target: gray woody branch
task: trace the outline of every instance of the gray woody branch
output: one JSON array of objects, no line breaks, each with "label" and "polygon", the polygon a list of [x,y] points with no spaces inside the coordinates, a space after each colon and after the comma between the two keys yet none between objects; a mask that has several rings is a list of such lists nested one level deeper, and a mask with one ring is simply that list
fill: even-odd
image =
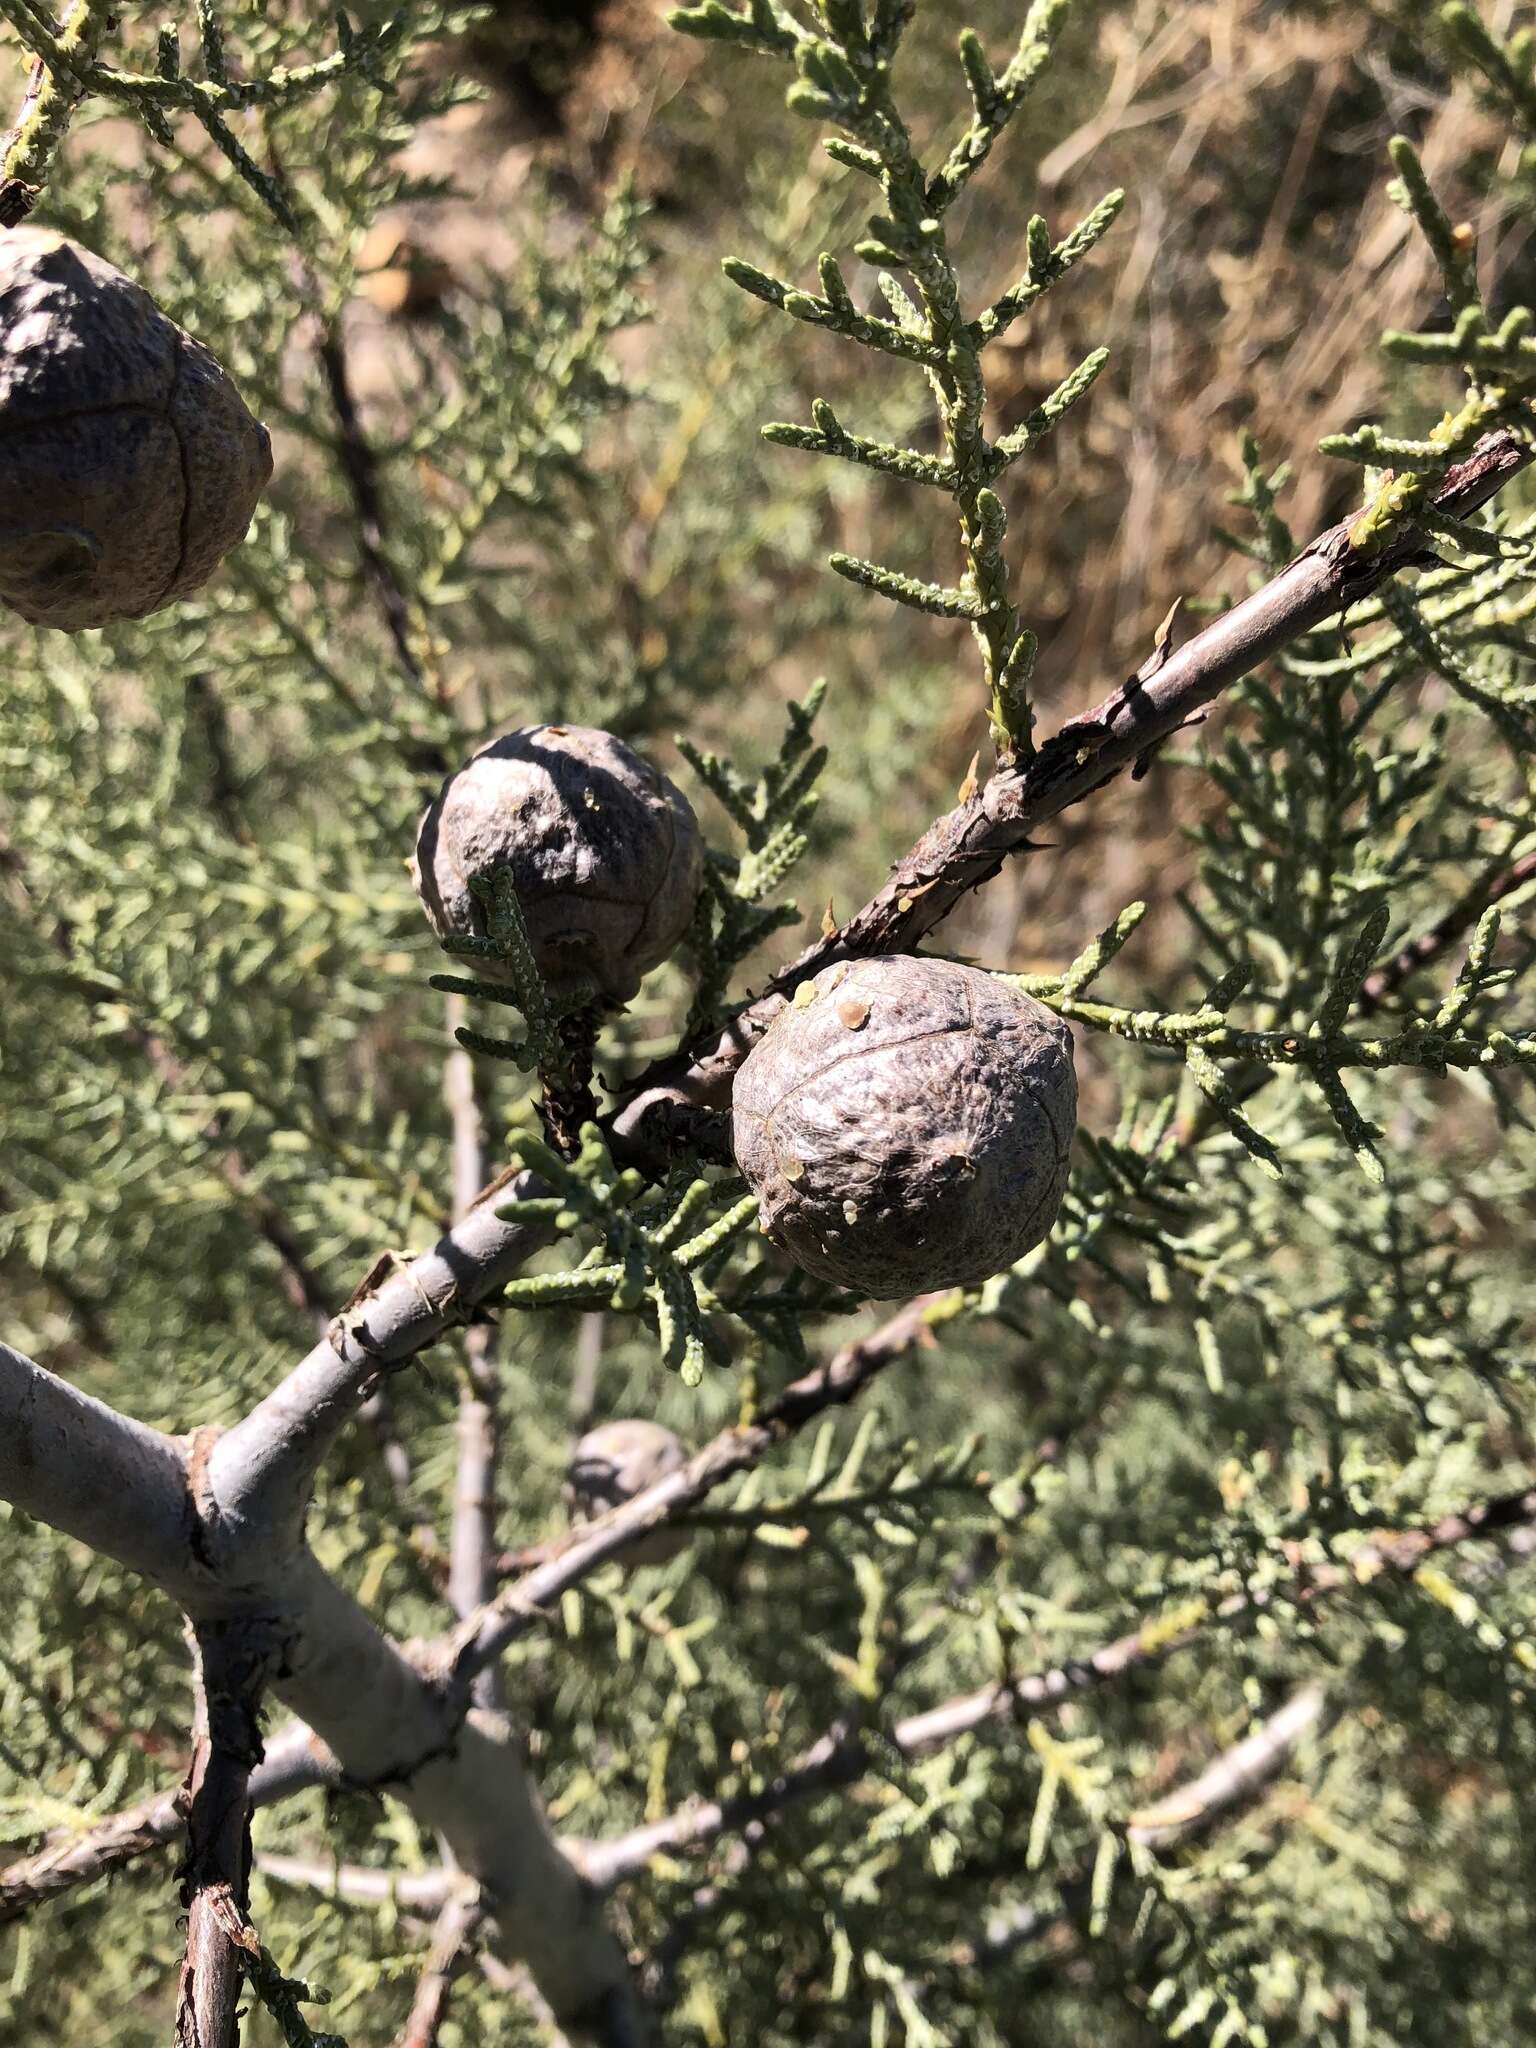
[{"label": "gray woody branch", "polygon": [[[337,1741],[352,1782],[411,1785],[413,1758],[452,1748],[457,1722],[473,1695],[475,1674],[516,1635],[542,1618],[541,1604],[584,1578],[660,1521],[678,1518],[732,1474],[746,1468],[823,1408],[852,1400],[881,1369],[928,1334],[930,1319],[950,1295],[917,1299],[864,1341],[848,1346],[785,1391],[757,1426],[725,1430],[684,1468],[633,1500],[597,1518],[553,1548],[538,1568],[468,1619],[456,1634],[420,1652],[415,1669],[433,1674],[431,1686],[419,1679],[412,1700],[428,1700],[439,1719],[424,1726],[411,1717],[385,1716],[401,1746],[391,1755],[375,1750],[362,1762],[363,1727],[342,1722]],[[111,1818],[82,1835],[63,1838],[0,1872],[0,1923],[178,1839],[185,1821],[185,1794],[178,1788]],[[250,1784],[252,1805],[272,1804],[313,1785],[345,1782],[341,1764],[310,1727],[295,1721],[274,1737]],[[162,1582],[181,1597],[188,1596],[177,1575],[184,1558],[172,1564]],[[263,1859],[263,1868],[280,1877],[287,1874],[281,1859]],[[179,1447],[146,1431],[174,1459]],[[376,1884],[385,1895],[393,1880],[379,1873]],[[135,1428],[103,1409],[111,1425]],[[412,1900],[438,1906],[444,1899],[434,1890],[429,1900]],[[345,1701],[346,1679],[340,1677],[336,1689]]]},{"label": "gray woody branch", "polygon": [[[0,1926],[54,1897],[106,1875],[183,1838],[187,1813],[187,1788],[179,1786],[142,1801],[83,1832],[60,1835],[33,1854],[0,1871]],[[279,1802],[320,1784],[340,1782],[336,1762],[303,1724],[294,1722],[268,1744],[265,1758],[251,1775],[248,1791],[252,1809]]]},{"label": "gray woody branch", "polygon": [[[568,2039],[614,2048],[644,2039],[643,2021],[623,1951],[603,1923],[598,1902],[550,1835],[512,1730],[502,1718],[452,1699],[325,1573],[294,1531],[225,1513],[206,1431],[184,1441],[162,1436],[88,1399],[10,1349],[0,1348],[0,1495],[154,1580],[179,1604],[202,1636],[223,1623],[237,1640],[272,1645],[270,1688],[330,1751],[346,1782],[394,1791],[423,1824],[441,1833],[459,1866],[486,1890],[493,1939],[525,1963]],[[65,1874],[90,1874],[92,1859],[78,1855],[41,1873],[43,1892],[57,1891]],[[116,1841],[141,1848],[163,1814],[150,1814]],[[17,1900],[16,1872],[0,1877],[0,1902]],[[211,1916],[223,1901],[207,1886]]]},{"label": "gray woody branch", "polygon": [[[1295,641],[1368,596],[1391,576],[1426,559],[1424,533],[1411,528],[1375,552],[1356,545],[1347,521],[1320,535],[1284,570],[1173,652],[1159,646],[1140,669],[1092,710],[1069,721],[1029,759],[1004,768],[933,826],[894,870],[886,886],[845,924],[805,952],[727,1026],[716,1042],[659,1063],[630,1090],[614,1121],[614,1138],[644,1156],[681,1112],[726,1108],[735,1070],[798,984],[835,960],[913,950],[970,892],[997,874],[1010,854],[1028,849],[1035,829],[1130,768],[1137,767],[1218,695]],[[1506,430],[1486,437],[1468,459],[1447,472],[1434,500],[1438,512],[1465,520],[1532,459],[1531,447]]]},{"label": "gray woody branch", "polygon": [[[540,1233],[497,1216],[497,1198],[533,1190],[507,1182],[487,1188],[449,1234],[409,1264],[383,1260],[302,1364],[225,1436],[180,1445],[89,1400],[14,1352],[0,1348],[0,1495],[163,1585],[196,1624],[258,1614],[284,1644],[273,1688],[329,1744],[349,1778],[397,1787],[420,1819],[442,1831],[460,1864],[486,1887],[500,1935],[527,1963],[562,2023],[580,2038],[616,2043],[638,2037],[640,2023],[622,1954],[597,1917],[592,1896],[550,1838],[504,1722],[484,1710],[464,1711],[468,1686],[565,1586],[759,1457],[828,1401],[852,1397],[871,1369],[847,1353],[787,1391],[758,1425],[720,1437],[677,1475],[597,1524],[461,1624],[427,1672],[379,1632],[301,1545],[312,1480],[333,1440],[374,1384],[492,1296],[540,1242]],[[643,1140],[649,1115],[670,1105],[723,1106],[735,1068],[795,984],[833,959],[912,947],[1048,819],[1136,762],[1255,666],[1422,557],[1423,537],[1411,529],[1369,555],[1342,525],[1320,538],[1280,575],[1171,655],[1163,648],[1090,714],[1069,722],[1024,765],[1006,769],[927,833],[882,891],[841,930],[803,956],[709,1049],[656,1069],[624,1103],[615,1134]],[[1524,444],[1507,434],[1491,436],[1440,485],[1438,509],[1465,518],[1531,459]],[[977,1725],[1026,1703],[1016,1684],[937,1711],[959,1725]],[[1108,1673],[1149,1653],[1140,1636],[1101,1653]]]},{"label": "gray woody branch", "polygon": [[[494,1590],[496,1575],[497,1480],[500,1455],[498,1398],[500,1378],[495,1326],[483,1321],[472,1324],[465,1333],[464,1375],[458,1400],[456,1472],[449,1545],[448,1600],[455,1615],[462,1618],[482,1605]],[[457,1045],[444,1060],[444,1097],[451,1116],[453,1199],[456,1218],[470,1211],[488,1178],[484,1123],[472,1055]],[[493,1709],[501,1704],[495,1668],[483,1672],[477,1690],[477,1703]],[[464,998],[448,997],[449,1029],[464,1021]]]},{"label": "gray woody branch", "polygon": [[[1306,1685],[1248,1735],[1225,1750],[1196,1775],[1132,1814],[1125,1830],[1130,1839],[1161,1848],[1189,1839],[1221,1823],[1249,1801],[1277,1774],[1324,1714],[1325,1697],[1320,1686]],[[591,1880],[605,1889],[639,1873],[652,1857],[758,1824],[798,1794],[850,1782],[859,1775],[853,1747],[836,1732],[756,1797],[700,1805],[586,1851],[584,1861]],[[451,1911],[473,1904],[474,1893],[459,1874],[448,1870],[401,1873],[282,1855],[261,1856],[258,1867],[268,1879],[360,1905],[388,1904],[397,1909]],[[966,1963],[993,1961],[1057,1923],[1063,1911],[1029,1906],[994,1914]],[[898,1727],[894,1744],[906,1754],[913,1753]],[[1086,1889],[1086,1873],[1062,1890]]]},{"label": "gray woody branch", "polygon": [[452,1982],[467,1962],[483,1909],[474,1892],[461,1891],[449,1897],[441,1909],[409,2017],[394,2048],[435,2048],[447,2009]]},{"label": "gray woody branch", "polygon": [[185,1954],[178,1987],[173,2048],[237,2048],[239,2003],[244,1980],[240,1953],[254,1943],[245,1921],[248,1906],[250,1778],[262,1752],[258,1721],[268,1650],[261,1630],[242,1619],[192,1631],[197,1704],[193,1754],[185,1789],[187,1849],[182,1878],[182,1900],[188,1915]]},{"label": "gray woody branch", "polygon": [[[1296,639],[1374,591],[1391,574],[1424,559],[1424,535],[1412,528],[1374,552],[1356,545],[1347,522],[1324,533],[1280,574],[1172,653],[1161,644],[1140,670],[1089,713],[1070,721],[1025,764],[1000,770],[974,795],[932,826],[878,894],[843,927],[800,957],[709,1046],[661,1063],[628,1092],[612,1124],[616,1143],[644,1149],[677,1109],[724,1108],[735,1069],[796,985],[835,959],[911,949],[1042,824],[1140,760],[1225,689]],[[316,1470],[365,1391],[495,1294],[544,1239],[541,1231],[498,1218],[495,1198],[534,1192],[527,1178],[492,1186],[435,1247],[394,1271],[383,1260],[300,1367],[216,1445],[211,1471],[214,1491],[232,1527],[294,1532],[301,1522]],[[1469,459],[1448,472],[1434,500],[1440,512],[1465,519],[1530,461],[1531,450],[1505,431],[1487,437]]]},{"label": "gray woody branch", "polygon": [[351,1302],[332,1321],[327,1335],[268,1397],[220,1439],[213,1456],[210,1477],[223,1514],[234,1528],[292,1535],[301,1525],[316,1471],[365,1392],[392,1368],[401,1366],[455,1325],[467,1323],[476,1305],[508,1281],[545,1238],[539,1230],[501,1220],[496,1204],[534,1193],[534,1182],[527,1175],[495,1182],[435,1246],[410,1261],[383,1258]]},{"label": "gray woody branch", "polygon": [[0,1344],[0,1498],[168,1588],[186,1576],[189,1564],[185,1449],[159,1432],[132,1421],[87,1396],[7,1346]]},{"label": "gray woody branch", "polygon": [[[681,1518],[723,1479],[746,1466],[826,1405],[852,1399],[884,1366],[923,1336],[945,1295],[913,1302],[871,1337],[791,1385],[758,1426],[724,1431],[682,1469],[568,1537],[549,1558],[453,1635],[421,1652],[421,1661],[461,1698],[488,1644],[501,1646],[544,1618],[543,1601],[552,1599],[651,1529]],[[1310,1603],[1368,1583],[1381,1573],[1406,1578],[1436,1552],[1536,1526],[1536,1491],[1527,1489],[1448,1515],[1430,1527],[1380,1535],[1361,1545],[1346,1565],[1322,1565],[1286,1585],[1232,1595],[1174,1628],[1155,1620],[1077,1659],[979,1689],[897,1722],[886,1734],[905,1755],[925,1754],[971,1734],[999,1733],[1025,1714],[1053,1709],[1191,1644],[1210,1621],[1235,1621],[1278,1602]],[[858,1780],[866,1764],[861,1732],[852,1722],[835,1727],[762,1789],[729,1800],[701,1802],[610,1842],[572,1847],[588,1885],[601,1891],[638,1874],[655,1855],[703,1845],[754,1823],[808,1794]],[[78,1849],[66,1859],[35,1858],[0,1874],[0,1917],[92,1876],[124,1857],[84,1854]],[[289,1728],[273,1743],[273,1761],[290,1770],[298,1758],[325,1774],[308,1729]],[[388,1897],[396,1880],[388,1873],[359,1873],[357,1885],[339,1885],[342,1897]],[[313,1866],[263,1859],[274,1877],[304,1884]],[[139,1810],[98,1831],[99,1841],[118,1841]],[[411,1903],[440,1905],[448,1894],[434,1886]],[[31,1891],[29,1872],[46,1862],[46,1885]],[[155,1844],[135,1838],[135,1854]],[[286,1796],[278,1783],[269,1796]]]}]

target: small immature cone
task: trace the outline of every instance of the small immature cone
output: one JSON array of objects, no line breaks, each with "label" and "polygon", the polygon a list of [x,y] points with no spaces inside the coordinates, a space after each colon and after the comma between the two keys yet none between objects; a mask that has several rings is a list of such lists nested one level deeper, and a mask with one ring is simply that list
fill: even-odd
[{"label": "small immature cone", "polygon": [[800,988],[744,1062],[733,1084],[733,1142],[736,1160],[760,1201],[762,1226],[803,1271],[880,1300],[984,1280],[1016,1261],[1049,1232],[1064,1193],[1077,1111],[1070,1032],[1050,1011],[981,970],[938,959],[892,956],[830,966]]},{"label": "small immature cone", "polygon": [[[660,1479],[681,1468],[688,1454],[676,1434],[648,1419],[628,1419],[602,1425],[581,1438],[570,1457],[564,1494],[573,1524],[582,1522],[633,1498]],[[646,1533],[623,1551],[624,1562],[633,1565],[659,1565],[680,1554],[690,1541],[686,1532],[662,1528]]]},{"label": "small immature cone", "polygon": [[244,535],[272,469],[270,440],[212,354],[162,313],[147,293],[115,267],[58,234],[29,226],[0,233],[0,600],[34,624],[75,631],[144,616],[199,587]]},{"label": "small immature cone", "polygon": [[[485,911],[470,889],[471,880],[509,866],[540,973],[555,994],[591,982],[605,998],[622,1004],[636,993],[644,974],[670,956],[692,921],[702,876],[703,845],[691,806],[675,786],[620,740],[591,728],[544,725],[517,729],[489,745],[446,780],[419,828],[414,865],[416,889],[438,937],[486,935]],[[492,959],[465,963],[483,979],[511,981],[510,972]]]}]

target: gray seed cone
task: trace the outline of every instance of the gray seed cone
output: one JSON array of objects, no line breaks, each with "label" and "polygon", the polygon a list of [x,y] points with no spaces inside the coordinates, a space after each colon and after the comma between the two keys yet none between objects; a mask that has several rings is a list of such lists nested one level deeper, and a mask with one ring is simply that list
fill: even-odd
[{"label": "gray seed cone", "polygon": [[733,1143],[737,1162],[760,1201],[762,1226],[803,1271],[879,1300],[984,1280],[1018,1259],[1049,1232],[1064,1192],[1077,1110],[1070,1033],[1051,1012],[980,970],[936,959],[896,956],[825,968],[780,1014],[737,1072],[733,1094]]},{"label": "gray seed cone", "polygon": [[[569,1461],[564,1495],[573,1523],[584,1522],[630,1499],[686,1463],[687,1451],[677,1435],[656,1422],[644,1418],[613,1421],[594,1429],[579,1440]],[[622,1552],[625,1561],[638,1566],[665,1563],[688,1546],[689,1537],[685,1531],[660,1528],[637,1539]]]},{"label": "gray seed cone", "polygon": [[55,233],[25,226],[0,234],[0,600],[34,624],[75,631],[144,616],[199,587],[244,535],[272,468],[270,440],[212,354],[163,314],[144,290],[109,263]]},{"label": "gray seed cone", "polygon": [[[621,741],[597,729],[545,725],[518,729],[489,745],[446,781],[419,828],[414,865],[416,889],[438,936],[486,936],[484,909],[469,890],[470,879],[510,865],[539,970],[556,993],[590,981],[613,1002],[629,1001],[647,972],[671,954],[691,923],[702,877],[702,843],[691,806],[674,785]],[[476,960],[465,966],[488,980],[511,980],[498,963]]]}]

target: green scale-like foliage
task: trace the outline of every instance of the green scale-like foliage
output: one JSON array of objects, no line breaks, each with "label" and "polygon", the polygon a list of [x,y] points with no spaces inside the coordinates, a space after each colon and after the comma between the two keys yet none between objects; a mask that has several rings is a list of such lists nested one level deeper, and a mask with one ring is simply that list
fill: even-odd
[{"label": "green scale-like foliage", "polygon": [[[859,902],[925,820],[936,728],[967,690],[1004,759],[1032,753],[1030,564],[1007,537],[1003,497],[1105,361],[1096,337],[1010,431],[989,410],[989,347],[1036,336],[1116,218],[1120,195],[1055,224],[1018,203],[1012,286],[980,291],[959,203],[987,159],[1005,189],[1026,122],[1051,119],[1051,46],[1108,10],[997,7],[939,71],[940,8],[756,0],[686,9],[677,22],[830,133],[826,185],[759,157],[729,233],[753,239],[721,285],[623,188],[575,233],[552,195],[510,268],[470,272],[390,357],[389,395],[361,412],[385,515],[368,537],[322,342],[351,338],[361,239],[386,210],[440,194],[402,155],[424,124],[466,102],[455,9],[366,10],[323,29],[304,9],[199,6],[181,40],[137,19],[109,28],[8,167],[45,188],[40,214],[125,264],[216,351],[279,441],[278,478],[247,542],[197,597],[140,625],[71,641],[7,626],[0,680],[0,1336],[134,1415],[175,1430],[238,1418],[312,1339],[294,1254],[333,1309],[380,1250],[426,1244],[449,1211],[448,1021],[477,1059],[493,1156],[543,1178],[513,1211],[548,1234],[497,1325],[505,1546],[558,1533],[574,1379],[601,1316],[596,1416],[654,1415],[693,1445],[761,1414],[785,1381],[871,1326],[765,1245],[730,1168],[687,1144],[653,1177],[616,1158],[601,1127],[561,1158],[537,1123],[540,1085],[564,1085],[571,1051],[502,903],[493,946],[523,969],[499,996],[430,942],[404,872],[418,814],[446,768],[509,723],[601,722],[681,767],[712,844],[694,933],[597,1046],[599,1110],[652,1059],[709,1039],[824,916]],[[1532,1482],[1528,909],[1509,877],[1533,848],[1532,513],[1518,491],[1474,524],[1429,523],[1430,560],[1251,677],[1146,785],[1189,826],[1182,905],[1074,930],[1070,965],[1014,979],[1080,1027],[1084,1124],[1057,1229],[1014,1270],[930,1305],[924,1336],[852,1413],[825,1416],[696,1511],[680,1558],[588,1577],[502,1660],[506,1696],[557,1829],[598,1846],[700,1799],[753,1799],[832,1730],[858,1761],[773,1814],[627,1877],[614,1916],[670,2038],[684,2044],[1332,2044],[1372,2048],[1522,2040],[1532,2025],[1532,1607],[1519,1538],[1386,1565],[1373,1545]],[[16,1854],[175,1782],[187,1749],[186,1651],[172,1610],[118,1569],[12,1514],[2,1540],[12,1618],[0,1657],[0,1840]],[[1469,269],[1454,209],[1402,141],[1392,168],[1443,284],[1415,332],[1388,336],[1402,413],[1332,444],[1367,470],[1360,544],[1386,544],[1484,431],[1529,422],[1528,313]],[[163,2043],[181,1940],[165,1853],[0,1928],[0,2040]],[[401,1639],[440,1632],[460,1350],[452,1339],[387,1388],[410,1487],[391,1486],[372,1426],[351,1432],[323,1473],[309,1521],[317,1555]],[[357,1906],[257,1870],[251,2042],[394,2039],[424,1959],[427,1930],[399,1901]],[[401,1809],[364,1795],[312,1792],[256,1818],[258,1853],[423,1872],[438,1847]],[[1270,1782],[1209,1832],[1148,1839],[1135,1817],[1311,1684],[1326,1704]],[[1436,23],[1435,57],[1511,129],[1509,207],[1530,210],[1531,49],[1458,6]],[[1233,596],[1289,559],[1283,484],[1251,444],[1235,498]],[[1062,1687],[929,1754],[902,1753],[902,1720],[982,1687],[1047,1670]],[[443,2044],[550,2039],[520,1983],[469,1971],[455,1984]],[[847,381],[751,442],[798,384],[799,346],[847,345]],[[867,590],[942,622],[871,641]],[[1451,910],[1466,914],[1423,971],[1385,970]],[[956,683],[958,640],[904,637],[956,619],[974,636],[979,687]],[[47,56],[54,32],[29,0],[0,0],[13,31]],[[875,536],[815,567],[856,502]],[[1139,1653],[1091,1684],[1094,1653],[1140,1630]],[[635,370],[635,324],[685,301]]]}]

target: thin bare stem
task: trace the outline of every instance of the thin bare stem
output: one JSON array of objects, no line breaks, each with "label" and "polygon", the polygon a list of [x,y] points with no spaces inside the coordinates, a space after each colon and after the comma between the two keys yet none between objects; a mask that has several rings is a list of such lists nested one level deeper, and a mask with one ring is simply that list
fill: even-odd
[{"label": "thin bare stem", "polygon": [[[1286,1763],[1323,1716],[1327,1700],[1320,1686],[1304,1686],[1249,1736],[1224,1751],[1204,1770],[1132,1816],[1125,1833],[1132,1840],[1157,1848],[1173,1847],[1231,1819]],[[1023,1946],[1060,1927],[1083,1908],[1091,1909],[1092,1865],[1088,1863],[1057,1882],[1051,1902],[1016,1905],[991,1915],[975,1940],[962,1946],[952,1960],[967,1970],[998,1965]]]},{"label": "thin bare stem", "polygon": [[[206,1657],[216,1629],[245,1644],[257,1628],[272,1646],[270,1688],[327,1744],[351,1783],[391,1790],[445,1840],[460,1867],[484,1885],[501,1941],[523,1960],[570,2041],[609,2045],[641,2037],[642,2013],[623,1950],[603,1922],[599,1905],[550,1834],[513,1726],[444,1688],[423,1652],[410,1653],[383,1633],[303,1545],[301,1529],[230,1513],[211,1478],[210,1432],[198,1432],[189,1451],[84,1398],[16,1353],[0,1349],[0,1493],[97,1549],[157,1578],[203,1630]],[[184,2002],[189,2024],[218,2021],[223,2008],[215,1983],[216,1931],[240,1948],[246,1936],[227,1833],[205,1851],[195,1830],[192,1895],[202,1898]],[[208,1761],[194,1771],[193,1800],[209,1778],[208,1810],[224,1829],[238,1800],[225,1754],[239,1755],[236,1737],[221,1746],[215,1709],[232,1687],[215,1690],[210,1670]],[[246,1967],[265,1967],[258,1943]]]},{"label": "thin bare stem", "polygon": [[1203,1832],[1253,1798],[1254,1793],[1279,1771],[1301,1741],[1321,1721],[1326,1697],[1320,1685],[1304,1686],[1248,1736],[1227,1748],[1197,1775],[1133,1814],[1126,1830],[1130,1839],[1161,1847]]},{"label": "thin bare stem", "polygon": [[319,326],[316,351],[338,428],[337,457],[352,501],[360,553],[406,680],[419,689],[426,681],[418,650],[421,634],[388,548],[383,497],[379,486],[377,458],[362,425],[353,391],[343,328],[336,316],[317,315]]},{"label": "thin bare stem", "polygon": [[569,1399],[570,1425],[573,1439],[579,1439],[590,1427],[597,1405],[598,1385],[606,1326],[605,1312],[600,1309],[583,1312],[578,1320]]},{"label": "thin bare stem", "polygon": [[254,1866],[263,1878],[280,1885],[313,1892],[354,1905],[388,1904],[420,1912],[437,1912],[460,1893],[475,1894],[477,1887],[460,1873],[443,1869],[420,1872],[399,1872],[317,1858],[258,1851]]}]

